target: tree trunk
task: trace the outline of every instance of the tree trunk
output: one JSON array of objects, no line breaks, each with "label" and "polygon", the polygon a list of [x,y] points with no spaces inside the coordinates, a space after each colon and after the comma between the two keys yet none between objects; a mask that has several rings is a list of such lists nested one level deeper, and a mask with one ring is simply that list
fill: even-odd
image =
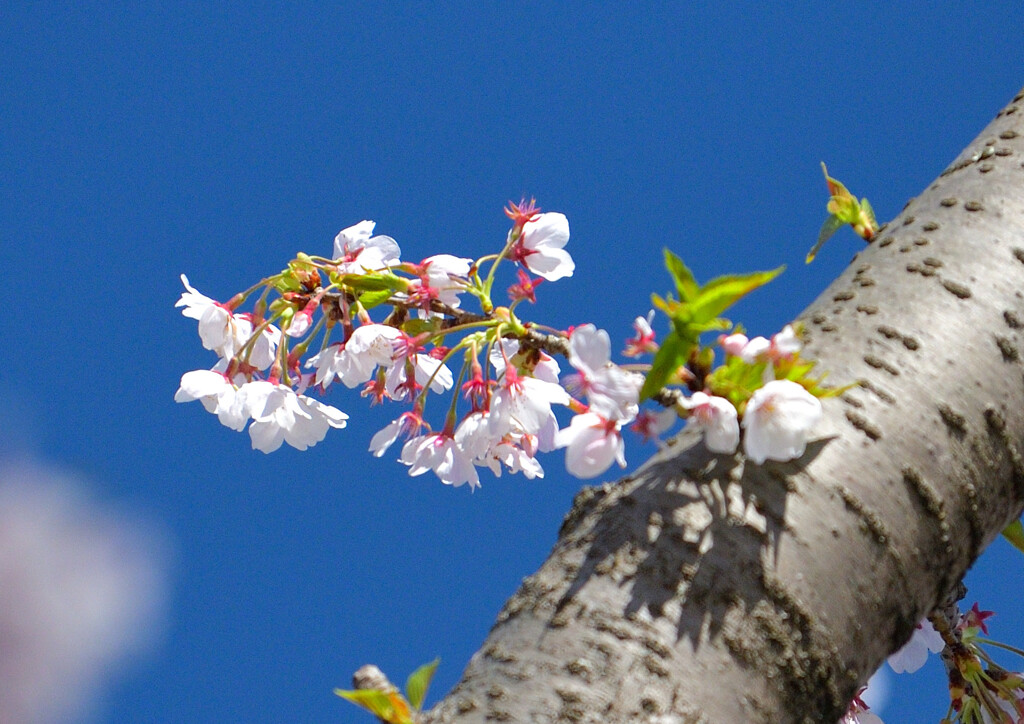
[{"label": "tree trunk", "polygon": [[1020,345],[1024,334],[1024,94],[1020,93],[929,188],[905,208],[802,315],[808,339],[806,353],[835,385],[862,381],[840,398],[824,400],[825,418],[801,460],[757,466],[737,456],[714,455],[686,431],[635,473],[618,482],[579,492],[549,559],[508,602],[458,685],[426,718],[430,722],[797,722],[836,722],[858,686],[909,636],[916,622],[948,592],[984,548],[1024,507],[1024,384]]}]

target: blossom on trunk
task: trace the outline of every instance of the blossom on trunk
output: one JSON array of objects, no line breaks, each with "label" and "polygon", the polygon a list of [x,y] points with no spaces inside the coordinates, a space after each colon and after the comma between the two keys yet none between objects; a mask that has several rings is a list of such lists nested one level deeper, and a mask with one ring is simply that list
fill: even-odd
[{"label": "blossom on trunk", "polygon": [[934,628],[928,619],[924,618],[917,625],[911,637],[901,649],[889,656],[887,660],[891,668],[897,673],[913,673],[922,667],[927,659],[929,653],[939,653],[944,648],[945,644],[941,636]]},{"label": "blossom on trunk", "polygon": [[847,711],[839,721],[838,724],[883,724],[881,718],[869,711],[869,708],[862,698],[867,686],[860,689],[854,697],[849,706]]},{"label": "blossom on trunk", "polygon": [[811,429],[821,420],[822,410],[820,401],[800,385],[789,380],[773,380],[755,391],[748,402],[743,416],[744,438],[744,450],[747,458],[759,465],[766,460],[786,461],[803,456]]},{"label": "blossom on trunk", "polygon": [[703,431],[705,444],[710,451],[722,454],[733,454],[738,447],[740,432],[737,411],[731,402],[722,397],[709,395],[703,392],[695,392],[689,398],[681,400],[679,404],[692,411],[687,424]]},{"label": "blossom on trunk", "polygon": [[750,365],[763,358],[773,362],[783,359],[790,359],[802,349],[802,343],[797,336],[792,325],[787,325],[769,340],[760,336],[743,343],[742,347],[737,349],[739,342],[746,338],[741,334],[732,335],[722,338],[721,342],[726,351],[740,357]]}]

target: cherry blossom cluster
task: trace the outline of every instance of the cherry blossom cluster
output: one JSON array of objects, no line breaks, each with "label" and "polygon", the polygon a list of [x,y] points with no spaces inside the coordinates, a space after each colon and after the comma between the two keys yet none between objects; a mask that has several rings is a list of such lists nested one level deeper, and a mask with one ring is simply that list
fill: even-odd
[{"label": "cherry blossom cluster", "polygon": [[[369,451],[379,458],[401,439],[400,460],[414,477],[432,470],[446,485],[478,487],[480,468],[537,478],[545,475],[537,453],[565,449],[567,471],[580,478],[595,478],[615,463],[625,467],[624,427],[655,438],[681,416],[704,431],[707,447],[715,453],[735,454],[742,440],[744,455],[755,463],[798,458],[822,412],[819,398],[826,394],[807,373],[813,365],[801,361],[798,335],[791,326],[771,338],[748,338],[717,315],[740,296],[771,279],[777,272],[714,280],[703,288],[686,281],[679,302],[661,300],[670,319],[682,309],[699,323],[676,341],[679,325],[659,345],[652,327],[653,314],[635,320],[636,337],[627,341],[625,356],[655,355],[653,364],[614,364],[610,335],[589,322],[562,332],[520,319],[516,311],[523,302],[535,302],[538,284],[572,276],[575,264],[566,249],[570,226],[564,214],[540,211],[531,200],[506,207],[512,225],[501,251],[475,260],[441,253],[418,262],[402,261],[400,245],[390,236],[374,235],[375,223],[367,220],[338,232],[330,258],[300,254],[283,271],[222,303],[198,292],[182,274],[185,291],[175,305],[198,322],[200,341],[219,358],[214,367],[184,373],[175,401],[199,401],[226,426],[237,431],[248,429],[253,448],[269,454],[285,443],[301,451],[322,441],[330,428],[345,428],[349,415],[318,399],[337,383],[377,402],[402,402],[406,409],[370,440]],[[510,304],[497,307],[492,296],[500,264],[515,264],[518,279],[508,289]],[[426,411],[432,397],[453,392],[437,429],[428,422]],[[699,344],[704,331],[732,328],[713,348]],[[668,409],[658,412],[639,409],[641,401],[653,397]],[[678,259],[668,269],[677,278],[690,274]],[[559,427],[558,408],[572,413],[567,426]],[[573,370],[564,376],[556,357],[563,357]],[[473,298],[480,312],[466,311],[463,302]],[[724,352],[724,364],[713,368],[717,350]]]},{"label": "cherry blossom cluster", "polygon": [[[727,357],[736,357],[749,366],[763,365],[763,385],[752,392],[745,404],[742,422],[744,455],[759,465],[767,460],[785,461],[797,458],[804,454],[809,435],[822,416],[821,402],[804,386],[788,379],[775,379],[775,369],[778,362],[791,363],[797,359],[802,346],[792,326],[788,325],[769,340],[763,337],[748,338],[740,332],[721,337],[719,342]],[[703,431],[706,446],[713,452],[731,454],[737,450],[740,440],[739,410],[728,398],[703,391],[698,391],[677,403],[690,412],[690,425]]]},{"label": "cherry blossom cluster", "polygon": [[982,645],[997,647],[1024,657],[1024,651],[988,638],[987,620],[994,615],[992,611],[983,611],[976,602],[968,611],[962,613],[955,604],[949,612],[937,611],[919,622],[909,641],[888,659],[889,666],[897,673],[913,673],[924,665],[930,653],[940,653],[948,676],[951,704],[942,724],[1018,724],[1024,721],[1024,674],[1008,671],[994,661]]}]

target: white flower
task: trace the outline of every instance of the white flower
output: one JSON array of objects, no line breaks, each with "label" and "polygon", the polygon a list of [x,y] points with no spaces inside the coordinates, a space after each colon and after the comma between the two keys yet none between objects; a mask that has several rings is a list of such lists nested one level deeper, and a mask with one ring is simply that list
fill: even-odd
[{"label": "white flower", "polygon": [[636,317],[633,323],[633,327],[635,332],[635,336],[627,340],[626,347],[624,355],[630,357],[636,357],[646,353],[655,353],[659,347],[655,341],[655,333],[651,326],[654,316],[654,310],[651,310],[646,317]]},{"label": "white flower", "polygon": [[432,469],[444,484],[458,487],[468,482],[471,489],[479,486],[479,477],[472,460],[455,442],[451,435],[440,433],[416,437],[410,440],[404,445],[400,459],[402,463],[410,466],[409,476],[418,476]]},{"label": "white flower", "polygon": [[[426,354],[414,353],[408,357],[408,362],[412,363],[416,385],[421,388],[429,384],[430,389],[436,393],[441,393],[451,388],[454,383],[454,377],[450,369],[440,361]],[[408,390],[408,379],[405,362],[401,361],[388,369],[385,381],[385,388],[389,396],[396,400],[404,399]]]},{"label": "white flower", "polygon": [[[174,307],[184,307],[182,315],[199,321],[199,334],[204,348],[215,351],[222,357],[231,357],[248,337],[247,333],[242,337],[243,330],[238,329],[236,318],[224,305],[202,294],[191,286],[186,276],[182,274],[180,278],[187,291],[183,293]],[[251,333],[251,324],[248,329]]]},{"label": "white flower", "polygon": [[797,336],[793,326],[787,324],[782,331],[773,336],[771,343],[773,353],[778,358],[788,358],[798,353],[802,348],[802,343]]},{"label": "white flower", "polygon": [[522,261],[531,272],[549,281],[555,281],[564,277],[572,276],[575,266],[571,257],[563,248],[569,240],[569,224],[564,214],[553,212],[536,214],[524,224],[519,244],[519,255]]},{"label": "white flower", "polygon": [[745,429],[744,450],[747,457],[758,465],[767,460],[785,461],[797,458],[803,455],[811,430],[822,417],[821,402],[800,385],[789,380],[778,380],[769,382],[754,392],[747,404],[742,423]]},{"label": "white flower", "polygon": [[472,264],[472,259],[458,257],[448,254],[440,254],[424,259],[420,266],[425,271],[423,282],[435,293],[438,300],[451,307],[456,308],[460,305],[459,294],[465,290],[468,285],[467,277]]},{"label": "white flower", "polygon": [[742,356],[742,352],[749,342],[749,339],[741,333],[735,333],[730,335],[721,335],[718,340],[723,349],[728,355],[737,356]]},{"label": "white flower", "polygon": [[632,431],[642,436],[645,442],[652,439],[661,446],[660,436],[671,428],[680,417],[675,409],[670,408],[659,411],[640,410],[635,420],[629,427]]},{"label": "white flower", "polygon": [[316,382],[326,387],[337,376],[348,388],[354,388],[370,380],[378,365],[391,368],[395,359],[395,345],[402,335],[401,331],[391,326],[378,324],[367,324],[356,329],[344,345],[332,345],[322,352],[307,361],[307,366],[316,366],[317,370]]},{"label": "white flower", "polygon": [[474,460],[479,460],[484,458],[490,450],[500,439],[490,432],[489,413],[484,411],[475,411],[466,416],[459,425],[454,434],[454,439],[458,446]]},{"label": "white flower", "polygon": [[309,330],[312,325],[312,313],[304,309],[293,315],[285,332],[289,336],[295,338],[301,337]]},{"label": "white flower", "polygon": [[240,390],[244,395],[249,412],[254,420],[249,429],[253,448],[268,454],[279,448],[284,441],[298,450],[304,450],[323,440],[329,427],[340,428],[346,427],[348,416],[340,410],[308,397],[296,395],[292,389],[286,386],[265,381],[256,381],[243,386]]},{"label": "white flower", "polygon": [[758,336],[744,343],[741,349],[737,350],[740,340],[745,338],[741,335],[733,335],[723,338],[722,343],[728,353],[739,356],[749,365],[764,357],[771,361],[791,358],[802,349],[802,345],[792,325],[786,325],[782,331],[773,336],[771,340]]},{"label": "white flower", "polygon": [[692,411],[687,425],[701,428],[704,433],[705,444],[709,450],[716,453],[731,454],[736,451],[739,441],[740,432],[736,408],[725,398],[709,395],[703,392],[695,392],[687,399],[680,400],[680,405]]},{"label": "white flower", "polygon": [[911,637],[901,649],[888,657],[888,663],[896,673],[913,673],[922,667],[927,659],[928,652],[938,653],[943,649],[945,644],[941,636],[934,628],[928,619],[924,618],[917,625]]},{"label": "white flower", "polygon": [[366,271],[378,271],[400,263],[400,249],[396,241],[387,235],[371,236],[376,222],[365,220],[339,232],[334,241],[334,260],[338,262],[338,269],[341,274],[360,274]]},{"label": "white flower", "polygon": [[543,478],[545,474],[540,463],[525,450],[507,439],[493,445],[487,452],[484,458],[495,475],[500,477],[502,469],[501,465],[504,464],[512,474],[521,473],[528,479]]},{"label": "white flower", "polygon": [[748,364],[752,364],[757,361],[760,357],[767,354],[771,348],[771,342],[766,338],[762,336],[758,336],[748,341],[739,352],[739,356]]},{"label": "white flower", "polygon": [[[247,362],[257,369],[264,370],[272,364],[275,358],[277,347],[283,334],[275,325],[267,325],[260,333],[259,337],[254,341]],[[252,332],[252,325],[247,315],[234,315],[239,330],[244,332],[243,339],[248,339]]]},{"label": "white flower", "polygon": [[182,376],[179,388],[174,397],[175,402],[185,402],[199,400],[207,411],[217,415],[220,422],[233,430],[242,431],[249,418],[244,401],[244,396],[238,395],[236,386],[221,372],[209,370],[195,370],[186,373]]},{"label": "white flower", "polygon": [[573,417],[568,428],[561,429],[557,432],[555,443],[557,448],[566,447],[566,467],[571,474],[582,479],[592,478],[605,472],[613,462],[618,462],[621,467],[625,467],[624,445],[618,423],[608,420],[593,412],[587,412]]},{"label": "white flower", "polygon": [[869,707],[865,702],[864,698],[867,687],[865,686],[855,695],[849,706],[847,711],[839,721],[838,724],[884,724],[880,717],[869,711]]},{"label": "white flower", "polygon": [[507,359],[516,364],[518,370],[543,381],[555,384],[559,384],[560,367],[557,360],[543,352],[538,350],[535,357],[531,357],[532,369],[522,369],[528,361],[521,358],[517,361],[515,358],[519,350],[519,341],[514,339],[501,339],[499,345],[495,345],[491,348],[489,359],[499,378],[504,371]]},{"label": "white flower", "polygon": [[507,367],[503,376],[491,399],[490,430],[493,435],[499,438],[510,432],[534,435],[538,435],[548,426],[553,415],[551,404],[570,405],[571,396],[559,385],[531,377],[521,377],[514,367]]},{"label": "white flower", "polygon": [[594,324],[586,324],[574,329],[570,339],[569,362],[579,373],[566,379],[566,387],[576,387],[586,393],[591,410],[607,418],[627,422],[635,418],[638,411],[638,401],[642,378],[627,372],[610,362],[611,349],[610,338],[606,331],[597,329]]}]

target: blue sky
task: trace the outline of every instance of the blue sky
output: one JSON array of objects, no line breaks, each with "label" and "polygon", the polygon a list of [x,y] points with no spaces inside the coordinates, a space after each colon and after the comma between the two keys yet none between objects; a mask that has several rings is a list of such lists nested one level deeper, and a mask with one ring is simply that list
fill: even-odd
[{"label": "blue sky", "polygon": [[[351,424],[310,451],[261,454],[198,407],[171,401],[182,372],[212,364],[191,322],[174,310],[183,271],[202,292],[224,299],[284,265],[298,251],[328,255],[337,230],[368,218],[399,241],[408,260],[443,252],[475,257],[498,248],[508,227],[501,206],[525,196],[569,216],[576,276],[542,287],[531,317],[557,327],[593,321],[621,341],[653,292],[668,290],[660,249],[675,249],[702,279],[729,271],[790,267],[778,281],[739,306],[734,318],[767,335],[794,317],[844,267],[862,242],[844,229],[808,268],[801,263],[823,219],[826,197],[820,161],[887,220],[939,173],[1024,83],[1017,3],[740,4],[711,8],[656,4],[347,3],[147,3],[134,7],[6,4],[0,16],[0,258],[7,280],[8,351],[0,368],[0,425],[8,460],[31,458],[82,476],[98,499],[133,506],[165,529],[175,549],[169,619],[161,646],[112,686],[94,721],[369,721],[331,694],[361,664],[373,661],[398,680],[424,661],[442,657],[431,701],[454,683],[507,597],[543,561],[579,483],[551,456],[544,480],[486,477],[476,494],[407,475],[391,455],[376,461],[364,452],[372,433],[394,416],[337,391],[326,400],[352,415]],[[994,632],[1020,644],[1024,615],[1014,613],[1021,561],[999,546],[972,573],[970,594],[998,612]],[[936,721],[946,709],[940,669],[934,661],[923,674],[895,683],[886,722]],[[635,443],[626,450],[632,468],[651,451]]]}]

